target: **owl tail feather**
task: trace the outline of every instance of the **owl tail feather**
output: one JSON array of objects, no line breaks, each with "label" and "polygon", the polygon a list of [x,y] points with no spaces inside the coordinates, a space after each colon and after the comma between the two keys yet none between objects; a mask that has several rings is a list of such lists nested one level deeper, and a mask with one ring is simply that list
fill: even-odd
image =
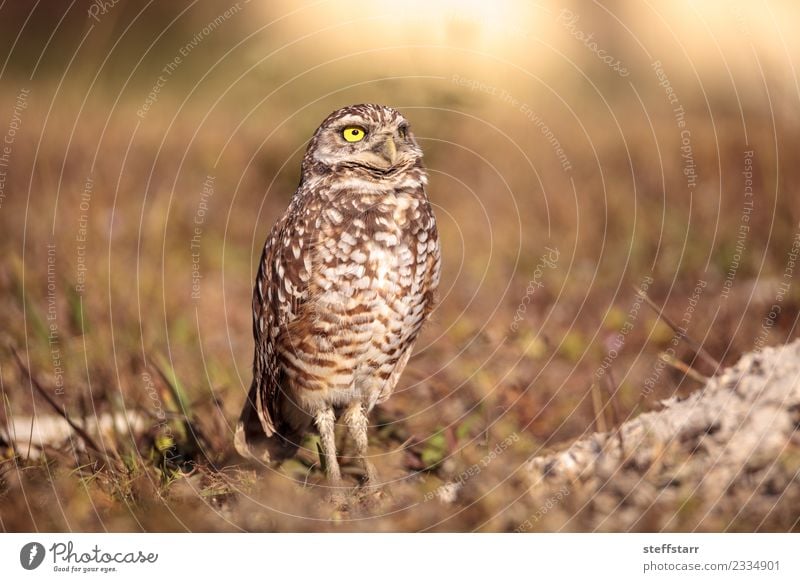
[{"label": "owl tail feather", "polygon": [[261,403],[258,394],[259,388],[256,382],[253,382],[239,419],[234,437],[234,445],[237,452],[245,458],[251,458],[266,463],[274,461],[281,461],[293,456],[298,448],[296,435],[282,435],[273,428],[270,418],[260,419],[257,406]]}]

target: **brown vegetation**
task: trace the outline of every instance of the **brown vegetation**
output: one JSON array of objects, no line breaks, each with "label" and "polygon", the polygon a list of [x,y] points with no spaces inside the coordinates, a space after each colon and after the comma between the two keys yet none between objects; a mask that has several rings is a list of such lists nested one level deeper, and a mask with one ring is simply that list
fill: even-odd
[{"label": "brown vegetation", "polygon": [[[66,415],[80,429],[36,452],[18,432],[0,442],[0,527],[5,530],[516,531],[563,487],[531,494],[529,461],[597,431],[610,432],[669,398],[692,398],[709,378],[753,349],[797,339],[800,293],[796,249],[800,242],[800,124],[796,78],[797,38],[788,32],[794,7],[775,15],[712,9],[616,8],[629,33],[604,8],[576,5],[577,25],[625,65],[628,77],[610,68],[551,11],[529,14],[523,3],[499,20],[468,13],[381,16],[396,3],[370,2],[357,14],[300,11],[263,28],[292,9],[282,3],[249,3],[191,49],[175,70],[163,71],[192,39],[228,7],[203,2],[165,29],[186,5],[162,2],[139,20],[135,3],[119,2],[96,22],[73,10],[57,28],[68,2],[29,16],[26,2],[0,7],[0,55],[9,57],[0,88],[0,140],[18,111],[20,117],[0,193],[0,353],[1,425]],[[366,100],[397,106],[411,120],[425,153],[444,251],[442,299],[394,396],[372,416],[371,451],[385,486],[380,498],[355,500],[345,513],[323,503],[322,477],[312,438],[299,459],[268,469],[246,465],[232,450],[233,425],[249,384],[252,352],[250,299],[255,267],[265,235],[295,189],[304,142],[325,115],[342,105]],[[639,490],[630,481],[590,483],[528,529],[771,529],[797,529],[797,505],[779,505],[783,518],[753,505],[733,508],[747,493],[771,482],[758,473],[713,509],[685,483],[674,486],[638,520],[614,509],[630,491],[647,498],[667,469],[660,467]],[[796,485],[796,442],[779,456],[781,486]],[[88,419],[147,418],[141,431]],[[645,288],[656,309],[649,307],[636,289]],[[155,100],[148,97],[162,75],[165,79]]]}]

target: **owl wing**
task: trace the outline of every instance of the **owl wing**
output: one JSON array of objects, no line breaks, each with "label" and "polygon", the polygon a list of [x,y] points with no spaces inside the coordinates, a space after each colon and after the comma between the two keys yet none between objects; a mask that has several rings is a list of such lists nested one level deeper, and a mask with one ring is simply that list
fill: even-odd
[{"label": "owl wing", "polygon": [[297,447],[296,439],[281,434],[281,438],[273,439],[276,434],[282,432],[280,413],[277,407],[278,395],[284,383],[280,369],[279,354],[287,328],[302,312],[308,293],[309,269],[308,230],[305,217],[309,215],[298,204],[292,204],[285,215],[273,228],[263,250],[254,287],[252,306],[255,347],[252,384],[238,423],[234,440],[237,451],[244,456],[252,456],[266,461],[290,456]]},{"label": "owl wing", "polygon": [[392,394],[411,356],[416,341],[422,326],[429,317],[438,302],[438,290],[441,267],[441,256],[438,231],[431,206],[426,203],[426,216],[419,229],[415,233],[420,246],[414,247],[415,259],[419,262],[419,254],[424,251],[425,255],[419,291],[423,307],[423,316],[412,331],[404,351],[382,390],[377,401],[379,403],[386,401]]},{"label": "owl wing", "polygon": [[428,204],[429,211],[427,229],[426,227],[427,237],[426,242],[428,246],[428,252],[426,258],[426,267],[424,285],[424,293],[423,300],[425,301],[424,316],[423,320],[426,320],[438,302],[439,297],[438,292],[441,268],[441,253],[439,239],[438,230],[432,210]]}]

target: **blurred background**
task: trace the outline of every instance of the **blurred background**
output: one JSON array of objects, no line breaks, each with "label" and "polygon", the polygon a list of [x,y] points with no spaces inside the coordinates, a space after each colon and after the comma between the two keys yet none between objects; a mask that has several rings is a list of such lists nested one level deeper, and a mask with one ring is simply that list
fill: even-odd
[{"label": "blurred background", "polygon": [[[800,84],[797,77],[800,9],[794,2],[688,1],[655,4],[620,2],[339,1],[289,2],[41,0],[0,4],[0,292],[1,451],[0,526],[7,531],[385,530],[512,531],[537,509],[527,495],[525,460],[593,431],[609,429],[673,396],[684,397],[743,353],[798,338],[800,219]],[[443,250],[442,300],[394,395],[372,415],[370,451],[386,485],[379,499],[342,513],[320,503],[322,475],[311,438],[307,454],[278,468],[250,467],[231,450],[233,427],[251,379],[251,287],[264,239],[290,200],[307,140],[325,116],[341,106],[373,101],[397,107],[410,121],[424,151]],[[797,510],[778,505],[752,524],[703,506],[695,512],[655,506],[639,529],[790,529],[796,526]],[[535,526],[542,530],[592,530],[595,522],[568,504]]]}]

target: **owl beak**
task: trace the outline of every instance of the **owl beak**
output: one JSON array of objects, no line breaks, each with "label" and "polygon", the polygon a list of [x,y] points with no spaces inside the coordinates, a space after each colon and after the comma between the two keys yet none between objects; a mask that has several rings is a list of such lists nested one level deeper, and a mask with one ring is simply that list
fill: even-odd
[{"label": "owl beak", "polygon": [[389,163],[390,166],[394,165],[397,157],[397,150],[396,145],[392,136],[388,136],[384,142],[381,154]]}]

